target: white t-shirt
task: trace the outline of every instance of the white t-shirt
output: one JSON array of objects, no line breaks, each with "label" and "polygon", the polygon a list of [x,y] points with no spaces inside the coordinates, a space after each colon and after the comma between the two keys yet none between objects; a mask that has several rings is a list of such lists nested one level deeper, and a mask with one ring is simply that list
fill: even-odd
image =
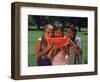
[{"label": "white t-shirt", "polygon": [[78,37],[76,37],[75,40],[76,45],[79,49],[83,50],[81,49],[83,48],[81,39]]}]

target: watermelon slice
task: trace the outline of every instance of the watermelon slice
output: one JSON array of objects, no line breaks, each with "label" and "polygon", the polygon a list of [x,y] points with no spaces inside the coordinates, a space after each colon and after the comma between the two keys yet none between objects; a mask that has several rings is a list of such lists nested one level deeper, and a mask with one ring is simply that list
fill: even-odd
[{"label": "watermelon slice", "polygon": [[69,39],[64,37],[60,37],[58,38],[48,38],[47,41],[49,45],[53,45],[52,44],[56,46],[60,46],[65,44],[69,42],[68,41]]}]

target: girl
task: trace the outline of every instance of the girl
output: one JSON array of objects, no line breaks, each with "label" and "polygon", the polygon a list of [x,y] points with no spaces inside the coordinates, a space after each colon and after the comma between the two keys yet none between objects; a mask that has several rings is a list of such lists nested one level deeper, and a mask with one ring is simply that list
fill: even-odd
[{"label": "girl", "polygon": [[[53,54],[54,54],[53,57],[52,61],[52,65],[63,65],[67,64],[67,59],[65,57],[67,52],[64,46],[57,46],[59,47],[55,46]],[[55,25],[54,33],[55,39],[56,37],[59,38],[64,36],[62,24],[59,24],[59,23]]]},{"label": "girl", "polygon": [[50,60],[50,58],[48,58],[48,53],[49,55],[52,54],[51,52],[53,48],[53,45],[48,45],[47,42],[47,38],[53,37],[52,36],[52,30],[53,32],[52,28],[53,29],[52,25],[48,24],[47,23],[44,27],[43,33],[41,39],[40,37],[36,43],[35,50],[36,48],[35,52],[37,59],[37,65],[40,66],[44,66],[51,65],[52,64]]}]

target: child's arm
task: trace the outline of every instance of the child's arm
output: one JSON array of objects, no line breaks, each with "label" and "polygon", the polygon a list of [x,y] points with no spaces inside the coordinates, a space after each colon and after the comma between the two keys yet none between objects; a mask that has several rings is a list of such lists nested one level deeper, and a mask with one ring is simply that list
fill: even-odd
[{"label": "child's arm", "polygon": [[41,49],[41,42],[39,41],[38,40],[35,46],[35,53],[37,57],[41,57],[43,55],[48,53],[48,52],[52,47],[53,46],[49,45],[44,49],[46,50],[40,51]]},{"label": "child's arm", "polygon": [[52,48],[48,53],[48,55],[47,53],[48,58],[52,58],[51,57],[53,54],[54,48]]},{"label": "child's arm", "polygon": [[74,48],[78,56],[79,54],[80,56],[81,50],[81,49],[77,47],[77,45],[71,40],[70,42],[71,44]]}]

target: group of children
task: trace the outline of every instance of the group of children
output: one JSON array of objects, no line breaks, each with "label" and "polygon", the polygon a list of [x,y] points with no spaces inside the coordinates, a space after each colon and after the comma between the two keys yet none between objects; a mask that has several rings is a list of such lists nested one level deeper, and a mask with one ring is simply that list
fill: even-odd
[{"label": "group of children", "polygon": [[[83,64],[82,49],[82,43],[80,38],[76,36],[77,32],[77,29],[73,28],[73,26],[69,25],[66,27],[67,31],[65,36],[64,34],[63,27],[61,23],[58,23],[53,26],[51,24],[47,24],[45,25],[43,30],[42,37],[41,37],[37,40],[35,48],[35,52],[37,59],[37,66],[41,66],[54,65],[68,65],[73,64],[71,65],[76,64]],[[49,39],[47,38],[51,38],[53,37],[57,38],[61,37],[66,38],[69,40],[63,45],[59,46],[55,46],[53,43],[49,45],[47,40]]]}]

